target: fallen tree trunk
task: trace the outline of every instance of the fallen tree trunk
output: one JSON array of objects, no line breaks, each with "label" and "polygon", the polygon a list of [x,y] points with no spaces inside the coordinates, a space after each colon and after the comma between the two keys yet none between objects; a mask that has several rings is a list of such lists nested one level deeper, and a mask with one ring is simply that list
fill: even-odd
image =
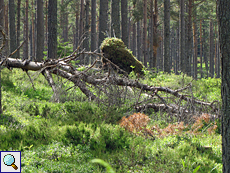
[{"label": "fallen tree trunk", "polygon": [[[137,80],[131,80],[127,77],[118,75],[114,71],[113,69],[117,69],[117,71],[121,71],[128,74],[118,66],[105,57],[101,53],[79,51],[79,47],[70,55],[66,57],[59,59],[48,59],[43,62],[36,62],[25,60],[10,58],[16,51],[20,49],[21,46],[7,57],[0,54],[0,65],[6,67],[10,69],[15,68],[19,68],[25,71],[38,71],[44,75],[49,83],[53,90],[56,101],[59,102],[59,100],[55,83],[52,77],[51,73],[62,77],[72,82],[76,86],[87,96],[89,100],[95,100],[99,102],[103,101],[98,97],[101,96],[96,94],[88,87],[93,86],[104,93],[108,98],[114,100],[111,97],[111,93],[116,97],[121,97],[122,94],[118,92],[114,94],[113,91],[109,92],[107,88],[112,89],[111,86],[124,87],[130,87],[140,91],[139,96],[136,102],[133,106],[137,111],[142,111],[151,107],[154,111],[165,110],[173,113],[178,112],[181,107],[180,105],[173,106],[166,102],[166,100],[158,94],[161,92],[169,94],[180,100],[179,101],[178,104],[180,104],[182,100],[188,103],[195,104],[203,106],[207,106],[214,110],[217,112],[220,111],[214,103],[212,103],[201,101],[196,99],[191,96],[179,93],[191,87],[188,85],[187,87],[176,90],[171,89],[166,87],[156,87],[147,85],[142,83]],[[94,54],[100,57],[89,67],[88,67],[83,71],[78,71],[78,68],[73,66],[70,62],[77,59],[81,54]],[[108,73],[102,73],[104,72],[98,74],[101,70],[94,71],[93,73],[88,73],[89,71],[94,69],[96,62],[100,61],[103,67],[102,59],[106,60],[108,67],[112,67],[108,69]],[[142,93],[146,94],[150,98],[139,101]],[[152,101],[156,96],[159,100],[158,103],[144,103],[147,101]],[[0,49],[0,53],[4,46],[4,41],[6,37],[3,31],[0,26],[0,30],[4,36],[3,40],[3,44]],[[185,106],[183,109],[182,107],[182,112],[188,112]],[[126,93],[124,97],[126,99]]]}]

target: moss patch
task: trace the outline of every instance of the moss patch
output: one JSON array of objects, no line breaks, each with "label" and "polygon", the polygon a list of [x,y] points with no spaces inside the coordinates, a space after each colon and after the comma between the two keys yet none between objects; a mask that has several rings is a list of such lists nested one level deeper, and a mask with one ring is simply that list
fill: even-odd
[{"label": "moss patch", "polygon": [[[136,73],[143,75],[143,73],[142,69],[144,66],[141,62],[136,59],[136,58],[129,49],[125,46],[124,42],[120,39],[112,37],[113,38],[106,38],[102,43],[100,48],[101,50],[101,52],[103,52],[105,57],[125,71],[129,73],[133,70]],[[107,61],[103,60],[104,63],[107,63],[105,62]],[[132,68],[133,67],[135,68]]]}]

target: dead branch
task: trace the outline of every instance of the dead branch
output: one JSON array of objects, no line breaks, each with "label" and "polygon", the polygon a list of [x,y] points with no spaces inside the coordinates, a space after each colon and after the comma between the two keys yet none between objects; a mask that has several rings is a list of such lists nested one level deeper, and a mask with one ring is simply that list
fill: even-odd
[{"label": "dead branch", "polygon": [[54,98],[55,102],[59,102],[58,103],[60,102],[59,94],[58,96],[58,91],[54,82],[52,75],[50,74],[50,70],[49,72],[46,68],[43,73],[43,74],[47,80],[50,86],[51,86],[54,93]]},{"label": "dead branch", "polygon": [[[184,90],[191,89],[191,82],[185,87],[180,89],[174,90],[170,88],[166,87],[159,87],[151,86],[142,83],[137,80],[131,80],[126,77],[120,76],[113,72],[113,68],[109,68],[109,73],[101,73],[97,71],[98,75],[94,73],[89,74],[89,71],[94,70],[93,67],[100,60],[96,60],[91,66],[87,66],[85,71],[78,71],[77,67],[73,66],[70,62],[77,59],[81,54],[93,54],[104,58],[102,54],[94,52],[89,52],[79,51],[79,47],[69,56],[59,59],[49,59],[44,62],[22,61],[24,60],[6,57],[0,54],[1,65],[12,68],[20,68],[28,72],[28,70],[42,72],[52,88],[55,97],[57,102],[59,102],[56,85],[52,77],[51,73],[57,75],[70,81],[75,85],[72,87],[77,87],[87,96],[89,100],[95,100],[99,102],[103,101],[99,99],[100,95],[96,95],[92,90],[92,88],[102,92],[109,97],[111,97],[109,92],[106,90],[111,88],[110,86],[126,87],[130,87],[139,91],[139,95],[133,107],[138,111],[142,111],[151,108],[155,111],[163,110],[168,111],[173,113],[177,113],[182,112],[182,114],[186,113],[190,110],[187,109],[189,103],[196,104],[202,106],[207,106],[213,109],[218,109],[214,104],[214,102],[212,103],[201,101],[193,97],[193,94],[189,95],[186,95],[182,93]],[[175,105],[168,103],[160,94],[163,93],[167,93],[171,95],[175,98],[179,99],[179,102]],[[106,59],[111,65],[119,70],[124,71],[115,64]],[[147,99],[142,100],[141,94],[151,96]],[[183,100],[187,103],[185,107],[181,106],[181,101]],[[158,103],[153,103],[154,99],[158,99]],[[117,97],[122,97],[118,93]],[[124,97],[126,98],[126,93]],[[111,73],[112,75],[108,75]]]},{"label": "dead branch", "polygon": [[7,56],[10,57],[13,55],[22,47],[26,40],[24,40],[18,48],[13,52],[9,55]]}]

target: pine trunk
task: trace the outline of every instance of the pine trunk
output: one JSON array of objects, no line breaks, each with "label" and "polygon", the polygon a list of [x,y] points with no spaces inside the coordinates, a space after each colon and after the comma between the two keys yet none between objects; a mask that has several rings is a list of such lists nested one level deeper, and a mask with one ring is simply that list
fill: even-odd
[{"label": "pine trunk", "polygon": [[230,137],[229,133],[230,129],[230,98],[230,81],[229,83],[230,75],[229,71],[230,63],[230,41],[229,43],[230,37],[229,32],[230,26],[230,22],[229,24],[230,18],[229,12],[230,6],[230,1],[228,0],[218,0],[217,3],[218,16],[220,41],[221,61],[222,68],[221,70],[222,88],[221,86],[222,107],[222,157],[223,169],[223,173],[229,173],[230,171]]},{"label": "pine trunk", "polygon": [[100,10],[99,25],[99,39],[98,46],[100,46],[102,42],[106,37],[106,32],[108,32],[108,23],[107,25],[108,19],[108,0],[100,0]]},{"label": "pine trunk", "polygon": [[[4,27],[4,0],[0,0],[0,12],[1,10],[0,15],[0,25],[3,29]],[[0,114],[2,114],[3,113],[2,108],[2,99],[1,84],[1,67],[0,69]],[[0,32],[0,38],[3,38],[2,34]],[[2,40],[0,40],[0,45],[2,45]],[[1,51],[0,54],[2,53]]]},{"label": "pine trunk", "polygon": [[170,68],[170,0],[164,0],[164,71],[170,73],[171,69]]},{"label": "pine trunk", "polygon": [[36,61],[41,62],[43,59],[44,43],[44,23],[43,6],[43,0],[37,0],[37,40],[36,38],[37,42],[36,57]]},{"label": "pine trunk", "polygon": [[192,45],[193,41],[192,38],[193,40],[192,25],[192,11],[193,9],[192,0],[189,0],[188,5],[188,19],[187,28],[188,32],[187,37],[187,56],[185,60],[185,64],[187,64],[186,68],[187,70],[188,75],[192,75],[191,63],[192,57]]},{"label": "pine trunk", "polygon": [[[18,0],[17,3],[17,47],[21,46],[20,45],[20,19],[21,21],[20,17],[20,13],[21,9],[20,11],[21,0]],[[20,58],[20,50],[18,50],[16,54],[16,58]]]},{"label": "pine trunk", "polygon": [[72,51],[75,51],[77,49],[79,40],[79,4],[80,3],[76,2],[76,6],[75,17],[75,24],[74,39],[75,37],[74,46],[74,50]]},{"label": "pine trunk", "polygon": [[[96,2],[95,0],[91,0],[91,52],[94,52],[96,49],[96,41],[97,37],[96,30]],[[91,62],[92,64],[95,60],[95,59],[92,55],[91,57]]]},{"label": "pine trunk", "polygon": [[31,11],[31,24],[32,28],[31,41],[32,41],[31,44],[32,48],[31,51],[32,49],[31,55],[31,59],[34,60],[35,56],[35,17],[34,8],[35,10],[34,5],[34,1],[32,0],[31,3],[32,8],[31,6],[32,10]]},{"label": "pine trunk", "polygon": [[140,21],[138,21],[137,24],[137,58],[140,62],[141,60],[141,53],[140,49],[141,45],[141,40],[140,42],[141,38],[141,32]]},{"label": "pine trunk", "polygon": [[57,0],[49,0],[48,9],[48,41],[48,58],[51,59],[57,59]]},{"label": "pine trunk", "polygon": [[142,45],[143,49],[144,61],[144,66],[147,67],[148,58],[147,57],[147,0],[144,0],[143,3],[143,15],[144,13],[143,22],[143,47]]},{"label": "pine trunk", "polygon": [[184,4],[184,0],[180,0],[180,50],[181,66],[181,71],[187,74],[188,74],[187,67],[186,69],[185,54],[185,15]]},{"label": "pine trunk", "polygon": [[[17,49],[16,38],[15,22],[15,7],[14,0],[9,0],[9,23],[10,39],[10,52],[12,52],[10,53],[15,52],[13,51]],[[15,58],[16,56],[16,54],[13,54],[15,55],[11,56]]]},{"label": "pine trunk", "polygon": [[114,36],[118,38],[120,38],[120,21],[119,23],[120,19],[120,0],[112,0],[111,5],[112,12],[111,15],[111,36],[114,37]]},{"label": "pine trunk", "polygon": [[210,21],[210,33],[209,40],[210,38],[209,43],[210,44],[209,47],[210,48],[209,51],[210,65],[209,71],[210,75],[210,77],[212,77],[213,79],[214,75],[214,50],[213,35],[213,23],[211,19]]},{"label": "pine trunk", "polygon": [[193,21],[193,36],[194,50],[194,55],[193,64],[194,78],[197,79],[197,44],[198,46],[197,41],[197,33],[196,18],[196,11],[194,12]]},{"label": "pine trunk", "polygon": [[122,31],[122,39],[126,46],[128,47],[128,13],[127,4],[127,0],[121,0],[121,13],[122,11],[121,15],[122,27],[121,25]]},{"label": "pine trunk", "polygon": [[202,59],[203,55],[203,49],[202,38],[203,40],[202,35],[202,20],[200,20],[200,70],[201,78],[203,78],[203,68],[202,70],[203,62],[203,57]]},{"label": "pine trunk", "polygon": [[25,6],[25,13],[24,26],[23,33],[25,42],[23,46],[23,57],[24,59],[28,59],[29,58],[29,54],[27,53],[29,53],[28,49],[29,51],[28,45],[28,41],[29,39],[28,34],[29,30],[28,21],[28,9],[29,7],[28,0],[26,0],[25,3],[26,3]]},{"label": "pine trunk", "polygon": [[[90,1],[88,0],[86,0],[85,11],[85,28],[84,26],[85,30],[84,28],[85,33],[85,37],[86,39],[84,41],[84,49],[87,51],[89,51],[89,30],[90,26],[89,21],[89,9]],[[89,57],[86,58],[88,59],[84,58],[84,64],[89,64],[90,62]]]}]

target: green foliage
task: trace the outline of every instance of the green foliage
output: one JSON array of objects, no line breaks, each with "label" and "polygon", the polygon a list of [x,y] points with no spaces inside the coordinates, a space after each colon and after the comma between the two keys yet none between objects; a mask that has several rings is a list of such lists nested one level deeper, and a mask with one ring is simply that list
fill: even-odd
[{"label": "green foliage", "polygon": [[[105,167],[91,162],[92,159],[97,158],[103,159],[107,163],[117,172],[195,172],[222,172],[221,151],[221,141],[220,128],[217,128],[215,133],[208,135],[207,130],[210,125],[204,121],[200,133],[196,135],[185,133],[178,135],[169,135],[161,138],[147,139],[143,136],[134,135],[117,125],[118,121],[131,109],[127,106],[120,105],[120,107],[112,106],[108,108],[104,105],[99,106],[95,103],[83,99],[67,101],[63,103],[56,103],[48,102],[52,96],[52,91],[42,76],[37,78],[34,82],[36,92],[32,89],[27,76],[21,70],[14,70],[11,72],[6,69],[2,69],[2,90],[4,114],[0,114],[0,150],[18,150],[22,151],[22,172],[65,172],[69,173],[76,172],[82,173],[89,172],[106,172]],[[155,86],[169,86],[173,89],[179,88],[192,81],[192,91],[194,96],[211,100],[220,99],[220,80],[211,78],[194,81],[189,77],[185,75],[179,75],[159,73],[155,74],[145,69],[146,78],[139,81]],[[151,121],[160,128],[165,128],[168,124],[168,114],[154,113],[150,112]],[[76,96],[81,97],[81,91],[76,88]],[[220,122],[216,121],[217,126],[220,127]]]},{"label": "green foliage", "polygon": [[105,167],[106,167],[108,173],[115,173],[115,172],[110,165],[106,162],[100,159],[94,159],[93,158],[92,163],[97,163]]},{"label": "green foliage", "polygon": [[[57,47],[57,58],[60,58],[61,57],[70,55],[73,51],[73,45],[68,42],[63,42],[62,40],[58,39],[57,44],[58,42]],[[43,54],[44,52],[44,56],[43,60],[46,60],[48,55],[48,51],[44,51]]]},{"label": "green foliage", "polygon": [[57,53],[57,57],[66,56],[70,55],[73,51],[73,46],[68,42],[63,42],[60,40],[58,40],[57,51],[58,49]]}]

